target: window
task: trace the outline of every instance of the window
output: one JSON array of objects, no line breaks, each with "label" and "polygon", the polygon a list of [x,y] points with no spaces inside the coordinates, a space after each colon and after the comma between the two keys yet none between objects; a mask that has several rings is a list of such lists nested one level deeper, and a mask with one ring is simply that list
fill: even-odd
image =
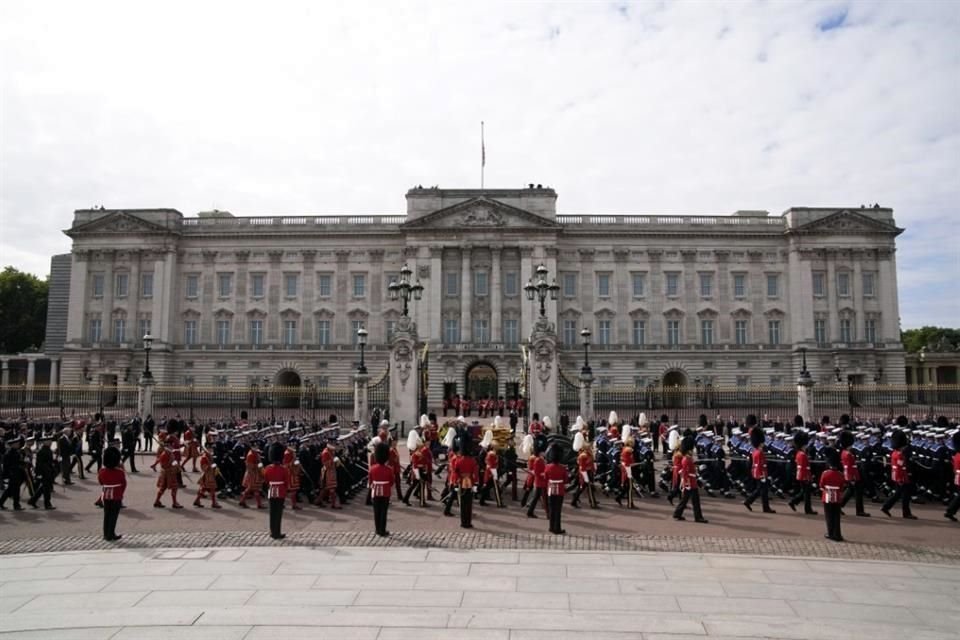
[{"label": "window", "polygon": [[365,286],[366,282],[365,278],[365,274],[353,274],[353,297],[365,297]]},{"label": "window", "polygon": [[385,320],[385,336],[388,343],[391,341],[396,328],[397,320]]},{"label": "window", "polygon": [[866,319],[864,327],[864,341],[869,343],[873,343],[877,342],[876,337],[876,319]]},{"label": "window", "polygon": [[129,278],[129,274],[125,273],[117,273],[115,276],[115,290],[114,295],[118,298],[122,298],[127,297],[128,293]]},{"label": "window", "polygon": [[194,345],[197,341],[197,320],[184,320],[184,335],[183,337],[185,345]]},{"label": "window", "polygon": [[768,320],[768,334],[769,344],[774,345],[779,345],[780,343],[781,324],[780,320]]},{"label": "window", "polygon": [[186,297],[192,299],[198,297],[199,291],[199,276],[195,274],[186,275],[185,286]]},{"label": "window", "polygon": [[506,345],[517,345],[519,342],[519,323],[517,319],[513,318],[508,318],[503,321],[503,340]]},{"label": "window", "polygon": [[126,338],[126,322],[124,318],[114,318],[113,337],[114,342],[119,343],[125,342]]},{"label": "window", "polygon": [[489,323],[487,319],[474,319],[473,328],[473,342],[477,344],[485,344],[489,343]]},{"label": "window", "polygon": [[632,283],[633,297],[637,298],[641,298],[645,296],[645,274],[641,273],[632,273]]},{"label": "window", "polygon": [[446,297],[453,297],[458,295],[460,278],[458,272],[447,272],[444,274],[445,284],[444,289]]},{"label": "window", "polygon": [[813,272],[812,281],[813,297],[824,297],[826,294],[826,275],[823,271]]},{"label": "window", "polygon": [[329,320],[317,320],[317,341],[319,345],[329,345],[331,341],[331,324]]},{"label": "window", "polygon": [[837,295],[846,297],[850,295],[850,277],[848,272],[839,272],[837,275]]},{"label": "window", "polygon": [[749,376],[736,376],[736,386],[740,388],[744,388],[749,386]]},{"label": "window", "polygon": [[102,331],[102,323],[100,318],[91,318],[89,321],[88,338],[90,342],[97,343],[101,341]]},{"label": "window", "polygon": [[827,336],[826,319],[815,319],[814,324],[815,341],[819,345],[826,345],[828,341]]},{"label": "window", "polygon": [[576,321],[567,319],[563,320],[562,339],[564,346],[575,346],[577,343],[577,334],[578,336]]},{"label": "window", "polygon": [[509,297],[518,296],[518,274],[515,272],[508,272],[504,274],[504,295]]},{"label": "window", "polygon": [[577,294],[577,275],[574,273],[565,273],[562,277],[562,289],[564,297],[575,297]]},{"label": "window", "polygon": [[701,322],[701,340],[703,345],[712,345],[714,341],[713,338],[713,320],[707,319],[703,319]]},{"label": "window", "polygon": [[734,298],[742,298],[746,297],[747,287],[747,279],[746,274],[734,274]]},{"label": "window", "polygon": [[228,273],[221,273],[217,275],[218,289],[218,296],[222,298],[231,296],[232,292],[232,274]]},{"label": "window", "polygon": [[677,296],[679,289],[679,274],[674,272],[666,273],[666,296]]},{"label": "window", "polygon": [[252,298],[260,298],[264,297],[265,278],[263,274],[251,274],[251,279],[250,290]]},{"label": "window", "polygon": [[231,321],[226,319],[216,320],[216,337],[218,345],[228,345],[230,342],[230,329]]},{"label": "window", "polygon": [[767,286],[767,298],[774,298],[778,297],[779,293],[779,274],[767,274],[766,278]]},{"label": "window", "polygon": [[871,272],[865,272],[863,275],[863,281],[862,290],[865,297],[875,297],[875,274]]},{"label": "window", "polygon": [[748,320],[735,320],[735,343],[738,345],[743,345],[748,344]]},{"label": "window", "polygon": [[357,332],[361,329],[365,329],[365,325],[364,321],[360,320],[352,320],[351,323],[352,344],[355,346],[358,345],[359,339]]},{"label": "window", "polygon": [[641,345],[641,346],[645,344],[645,320],[633,320],[633,345]]},{"label": "window", "polygon": [[138,335],[136,340],[137,342],[141,341],[143,337],[151,332],[152,321],[150,317],[139,319],[138,328]]},{"label": "window", "polygon": [[713,274],[700,274],[700,293],[701,297],[708,298],[712,297],[712,292]]},{"label": "window", "polygon": [[250,343],[254,345],[261,345],[263,342],[263,320],[259,319],[250,320],[249,327],[250,339]]},{"label": "window", "polygon": [[100,273],[95,273],[92,277],[92,282],[93,298],[102,298],[104,294],[104,275]]},{"label": "window", "polygon": [[680,345],[680,320],[667,320],[667,334],[668,344],[672,346]]},{"label": "window", "polygon": [[773,387],[780,387],[782,384],[782,377],[780,376],[771,376],[770,379],[770,386]]},{"label": "window", "polygon": [[222,375],[213,376],[213,386],[218,387],[224,387],[228,386],[228,376]]},{"label": "window", "polygon": [[288,346],[297,344],[297,320],[285,320],[283,324],[283,344]]},{"label": "window", "polygon": [[844,343],[849,343],[852,341],[851,320],[847,318],[840,319],[840,341]]},{"label": "window", "polygon": [[318,288],[318,296],[324,298],[331,297],[331,276],[328,274],[322,274],[317,276]]},{"label": "window", "polygon": [[459,343],[460,339],[459,320],[455,319],[445,319],[444,324],[444,344],[455,344]]},{"label": "window", "polygon": [[153,296],[154,273],[142,273],[141,278],[140,289],[142,298],[152,298]]},{"label": "window", "polygon": [[610,274],[603,273],[597,275],[597,280],[598,286],[597,288],[599,297],[610,297]]},{"label": "window", "polygon": [[284,284],[285,296],[288,298],[296,298],[298,291],[298,274],[284,274]]},{"label": "window", "polygon": [[474,296],[489,296],[488,278],[489,274],[485,271],[476,271],[474,274]]},{"label": "window", "polygon": [[611,320],[599,320],[597,325],[598,329],[597,334],[597,344],[604,345],[609,345],[611,341]]},{"label": "window", "polygon": [[748,368],[748,364],[750,364],[746,361],[737,361],[736,366],[739,369],[744,369]]}]

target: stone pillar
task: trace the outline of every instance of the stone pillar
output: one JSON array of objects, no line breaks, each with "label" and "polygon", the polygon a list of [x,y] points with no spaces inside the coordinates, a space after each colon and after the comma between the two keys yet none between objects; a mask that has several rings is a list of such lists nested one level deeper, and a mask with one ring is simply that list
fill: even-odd
[{"label": "stone pillar", "polygon": [[491,274],[490,298],[491,302],[491,343],[499,343],[503,342],[502,335],[502,302],[503,296],[501,270],[501,247],[491,247],[491,254],[492,259]]},{"label": "stone pillar", "polygon": [[828,342],[833,343],[840,341],[839,323],[839,300],[837,288],[836,252],[832,250],[827,253],[827,292],[828,314]]},{"label": "stone pillar", "polygon": [[443,280],[442,263],[443,249],[438,247],[430,248],[430,277],[425,285],[426,289],[424,298],[428,301],[428,305],[422,305],[428,307],[429,312],[428,316],[430,324],[425,328],[428,334],[424,339],[431,341],[442,342],[443,338],[442,313]]},{"label": "stone pillar", "polygon": [[528,388],[530,414],[537,412],[541,417],[550,416],[552,420],[558,420],[558,377],[559,373],[556,329],[545,317],[538,317],[530,336],[530,366]]},{"label": "stone pillar", "polygon": [[26,398],[28,402],[32,400],[33,390],[35,383],[36,363],[36,359],[32,357],[27,359]]},{"label": "stone pillar", "polygon": [[9,363],[8,359],[0,359],[0,400],[6,400],[7,396],[7,388],[9,385]]},{"label": "stone pillar", "polygon": [[152,415],[154,411],[153,394],[155,382],[153,377],[141,376],[138,383],[138,393],[137,404],[138,414],[145,419],[148,415]]},{"label": "stone pillar", "polygon": [[50,363],[50,374],[49,385],[51,389],[57,387],[59,383],[58,381],[59,375],[59,359],[55,358],[51,358]]},{"label": "stone pillar", "polygon": [[[354,384],[354,420],[357,420],[361,426],[369,425],[369,410],[368,389],[369,375],[357,373],[353,376]],[[376,429],[376,425],[370,425],[371,429],[371,433]]]},{"label": "stone pillar", "polygon": [[398,424],[403,421],[408,429],[417,424],[418,417],[417,376],[418,372],[417,359],[417,333],[415,323],[407,316],[401,316],[392,337],[389,368],[390,384],[390,399],[389,406],[391,423]]},{"label": "stone pillar", "polygon": [[816,417],[814,403],[814,397],[813,388],[815,383],[811,376],[801,374],[797,381],[797,387],[798,415],[802,416],[805,422],[817,422]]},{"label": "stone pillar", "polygon": [[465,244],[462,248],[461,285],[461,343],[470,343],[473,341],[472,330],[472,312],[473,298],[472,294],[471,247]]},{"label": "stone pillar", "polygon": [[580,416],[583,417],[584,421],[588,422],[593,418],[594,412],[592,384],[593,382],[593,377],[592,373],[584,373],[582,369],[579,377],[580,385]]}]

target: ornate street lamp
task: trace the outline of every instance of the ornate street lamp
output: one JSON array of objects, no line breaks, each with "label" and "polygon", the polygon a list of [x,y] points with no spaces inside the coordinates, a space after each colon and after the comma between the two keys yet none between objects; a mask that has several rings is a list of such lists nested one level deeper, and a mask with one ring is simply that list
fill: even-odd
[{"label": "ornate street lamp", "polygon": [[403,309],[402,314],[404,317],[408,316],[408,304],[411,297],[415,300],[420,301],[424,288],[417,279],[416,283],[411,284],[410,279],[413,271],[405,264],[400,271],[400,279],[389,284],[388,288],[390,300],[402,299],[403,303]]},{"label": "ornate street lamp", "polygon": [[591,336],[592,334],[589,328],[583,328],[580,333],[584,349],[584,363],[581,372],[584,376],[588,376],[592,374],[592,370],[589,364],[589,356],[588,354]]},{"label": "ornate street lamp", "polygon": [[358,369],[358,374],[367,374],[367,369],[365,365],[365,356],[364,356],[368,333],[363,327],[362,327],[357,330],[357,338],[360,349],[360,363]]},{"label": "ornate street lamp", "polygon": [[549,294],[550,300],[557,300],[558,292],[560,288],[554,279],[552,283],[547,282],[548,269],[541,263],[536,270],[536,282],[531,278],[524,287],[528,300],[532,301],[538,298],[540,306],[540,316],[545,318],[545,302]]},{"label": "ornate street lamp", "polygon": [[142,376],[145,379],[152,379],[152,374],[149,365],[149,358],[152,347],[153,338],[149,332],[143,336],[143,348],[145,355],[145,367]]}]

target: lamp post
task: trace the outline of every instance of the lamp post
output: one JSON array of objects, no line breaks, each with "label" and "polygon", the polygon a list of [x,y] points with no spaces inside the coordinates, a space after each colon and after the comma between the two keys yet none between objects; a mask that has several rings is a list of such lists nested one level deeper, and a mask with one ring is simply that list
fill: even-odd
[{"label": "lamp post", "polygon": [[305,384],[310,401],[310,406],[312,414],[312,420],[315,425],[316,421],[316,383],[312,381],[308,376],[305,380]]},{"label": "lamp post", "polygon": [[532,277],[524,287],[528,300],[532,301],[538,298],[540,306],[540,310],[539,314],[542,319],[546,316],[545,307],[545,302],[549,294],[550,300],[556,300],[560,286],[556,285],[555,278],[551,284],[547,282],[548,269],[541,263],[536,270],[536,283]]},{"label": "lamp post", "polygon": [[408,303],[411,298],[418,301],[421,299],[424,288],[417,279],[415,283],[411,284],[410,279],[412,271],[405,263],[400,272],[400,276],[399,280],[391,283],[388,287],[389,296],[391,300],[402,299],[403,305],[402,316],[408,317]]},{"label": "lamp post", "polygon": [[834,369],[835,381],[838,383],[842,382],[841,381],[841,371],[838,365]]},{"label": "lamp post", "polygon": [[271,382],[269,376],[263,376],[263,385],[265,393],[266,398],[270,406],[271,412],[271,425],[274,421],[274,406],[273,397],[271,393]]},{"label": "lamp post", "polygon": [[149,365],[149,358],[152,348],[153,338],[149,332],[143,336],[143,348],[145,356],[145,366],[142,375],[144,379],[152,379],[152,374]]},{"label": "lamp post", "polygon": [[[357,330],[357,339],[360,350],[360,361],[358,369],[358,374],[367,374],[367,369],[365,365],[365,348],[367,341],[368,332],[362,327]],[[406,311],[406,301],[405,303],[405,313]]]},{"label": "lamp post", "polygon": [[695,377],[694,381],[697,404],[701,403],[701,387],[702,383],[701,378]]},{"label": "lamp post", "polygon": [[879,385],[882,381],[883,377],[883,367],[879,367],[875,376],[874,377],[874,382]]},{"label": "lamp post", "polygon": [[924,372],[927,349],[925,345],[920,349],[918,358],[920,363],[918,385],[918,401],[922,403],[924,402],[923,385],[925,384],[924,377]]},{"label": "lamp post", "polygon": [[587,376],[592,374],[592,370],[589,364],[589,349],[592,333],[589,328],[583,328],[580,333],[584,349],[584,364],[581,370],[582,375]]}]

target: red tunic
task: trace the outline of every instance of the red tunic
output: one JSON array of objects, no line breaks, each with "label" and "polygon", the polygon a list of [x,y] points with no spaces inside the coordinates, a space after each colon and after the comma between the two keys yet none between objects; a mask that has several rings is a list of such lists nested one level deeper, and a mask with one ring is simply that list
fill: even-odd
[{"label": "red tunic", "polygon": [[395,477],[399,477],[401,473],[402,468],[400,463],[399,454],[396,448],[391,447],[389,451],[389,460],[388,464],[394,471]]},{"label": "red tunic", "polygon": [[337,485],[336,458],[335,453],[326,447],[322,452],[320,457],[322,466],[323,486],[326,489],[336,489]]},{"label": "red tunic", "polygon": [[593,458],[587,451],[581,451],[577,458],[579,486],[583,487],[587,485],[589,481],[589,474],[595,470],[595,463]]},{"label": "red tunic", "polygon": [[454,474],[453,470],[455,462],[459,458],[459,454],[451,452],[448,456],[448,464],[447,477],[446,482],[447,486],[453,486],[453,478]]},{"label": "red tunic", "polygon": [[260,467],[260,455],[255,449],[251,449],[247,454],[245,460],[246,470],[242,482],[244,489],[256,492],[260,490],[264,481],[263,476],[263,471]]},{"label": "red tunic", "polygon": [[568,479],[568,473],[566,467],[560,464],[552,463],[545,466],[544,471],[544,478],[547,484],[547,496],[564,496]]},{"label": "red tunic", "polygon": [[423,455],[425,472],[428,474],[433,474],[433,464],[434,460],[433,455],[429,447],[423,447],[422,450]]},{"label": "red tunic", "polygon": [[281,464],[270,464],[264,469],[263,474],[264,480],[268,486],[268,498],[273,499],[285,499],[290,481],[289,471]]},{"label": "red tunic", "polygon": [[860,475],[855,455],[848,450],[845,449],[841,451],[841,463],[842,465],[844,478],[846,482],[860,482]]},{"label": "red tunic", "polygon": [[186,457],[196,457],[199,453],[199,448],[198,444],[195,440],[192,430],[189,429],[184,432],[183,439],[184,448],[186,449],[185,454]]},{"label": "red tunic", "polygon": [[200,458],[200,466],[202,473],[198,481],[198,485],[203,489],[211,491],[217,491],[216,470],[212,463],[211,459],[208,453],[204,451]]},{"label": "red tunic", "polygon": [[531,489],[535,484],[535,468],[540,456],[530,455],[527,460],[527,473],[524,484],[524,490]]},{"label": "red tunic", "polygon": [[957,452],[952,458],[954,473],[954,481],[956,486],[960,487],[960,452]]},{"label": "red tunic", "polygon": [[891,478],[894,483],[902,485],[909,482],[909,475],[906,466],[906,460],[902,451],[898,450],[894,450],[891,455]]},{"label": "red tunic", "polygon": [[529,433],[535,436],[541,434],[543,430],[543,426],[541,422],[537,421],[533,421],[529,426]]},{"label": "red tunic", "polygon": [[820,479],[820,487],[822,491],[822,502],[825,504],[838,504],[841,502],[844,488],[846,484],[842,473],[835,469],[828,469],[821,474]]},{"label": "red tunic", "polygon": [[301,474],[302,472],[301,465],[297,464],[297,461],[295,453],[292,449],[288,448],[284,451],[283,464],[290,476],[289,489],[295,491],[299,489],[301,485]]},{"label": "red tunic", "polygon": [[173,464],[173,456],[165,449],[158,455],[158,460],[161,470],[157,483],[158,489],[177,489],[179,485],[177,473],[180,467]]},{"label": "red tunic", "polygon": [[810,469],[809,458],[806,452],[802,450],[798,450],[796,453],[795,460],[797,468],[796,480],[800,482],[810,482],[812,478]]},{"label": "red tunic", "polygon": [[680,486],[682,460],[684,456],[677,450],[672,459],[672,486],[676,487]]},{"label": "red tunic", "polygon": [[765,479],[767,476],[767,465],[765,453],[762,449],[758,448],[751,453],[752,461],[752,467],[751,471],[753,479]]},{"label": "red tunic", "polygon": [[490,449],[485,456],[485,467],[483,483],[485,485],[490,482],[498,468],[498,455],[496,451]]},{"label": "red tunic", "polygon": [[621,452],[621,482],[626,483],[632,475],[632,467],[635,462],[633,448],[625,446]]},{"label": "red tunic", "polygon": [[410,473],[412,481],[417,481],[425,478],[426,468],[425,458],[424,454],[425,448],[421,448],[414,451],[410,456]]},{"label": "red tunic", "polygon": [[368,479],[371,489],[371,494],[373,498],[385,498],[389,499],[391,496],[391,489],[394,483],[394,477],[393,470],[388,465],[374,464],[369,468]]},{"label": "red tunic", "polygon": [[479,471],[476,459],[471,456],[458,456],[457,460],[453,464],[452,472],[454,474],[456,486],[462,489],[472,489],[479,481]]},{"label": "red tunic", "polygon": [[691,491],[698,488],[697,479],[697,473],[696,466],[691,455],[684,455],[680,463],[680,478],[681,488],[685,491]]},{"label": "red tunic", "polygon": [[546,467],[546,463],[542,457],[537,457],[534,466],[534,486],[541,489],[547,489],[547,482],[544,473]]},{"label": "red tunic", "polygon": [[111,500],[118,501],[122,501],[126,486],[126,479],[124,470],[120,467],[111,469],[103,467],[98,472],[98,480],[102,488],[101,498],[105,501]]}]

